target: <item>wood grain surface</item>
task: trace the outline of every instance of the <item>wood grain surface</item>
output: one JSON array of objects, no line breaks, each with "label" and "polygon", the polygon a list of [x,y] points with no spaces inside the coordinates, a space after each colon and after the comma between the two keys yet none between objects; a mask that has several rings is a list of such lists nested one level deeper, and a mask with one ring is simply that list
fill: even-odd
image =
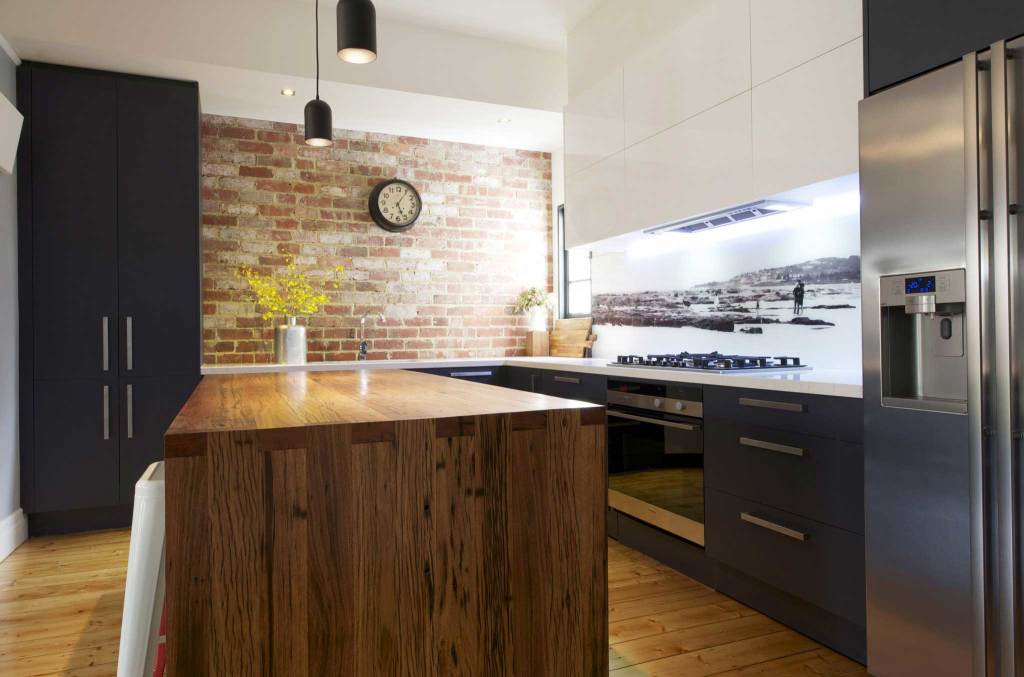
[{"label": "wood grain surface", "polygon": [[197,438],[181,437],[190,433],[236,430],[284,429],[316,425],[385,422],[587,407],[595,405],[434,375],[402,370],[368,369],[367,370],[216,375],[205,376],[168,429],[168,456],[200,454],[194,447]]},{"label": "wood grain surface", "polygon": [[[169,675],[607,675],[606,454],[604,408],[421,374],[351,372],[351,379],[306,379],[297,405],[272,388],[298,388],[294,378],[221,381],[197,390],[167,443],[202,451],[167,458],[167,587]],[[373,418],[411,407],[417,396],[426,398],[440,416],[386,421]],[[248,420],[256,429],[198,433],[213,417],[213,430]],[[366,386],[361,396],[344,392],[341,384]],[[231,413],[216,413],[214,401],[233,403]],[[272,412],[261,411],[257,397],[267,397]],[[269,421],[286,423],[285,430],[265,427]],[[297,418],[310,421],[309,427],[294,428]],[[348,423],[322,423],[342,415]]]}]

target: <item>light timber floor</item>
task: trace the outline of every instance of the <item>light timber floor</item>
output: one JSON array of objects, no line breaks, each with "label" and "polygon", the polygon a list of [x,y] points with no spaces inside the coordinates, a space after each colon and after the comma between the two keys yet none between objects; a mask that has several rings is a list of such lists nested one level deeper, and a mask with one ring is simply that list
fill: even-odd
[{"label": "light timber floor", "polygon": [[[609,541],[610,673],[618,677],[705,677],[711,675],[736,675],[830,677],[867,674],[864,668],[732,600],[705,587],[614,541]],[[110,531],[89,534],[31,539],[0,565],[0,675],[7,677],[48,675],[111,676],[115,674],[129,536],[129,531]]]}]

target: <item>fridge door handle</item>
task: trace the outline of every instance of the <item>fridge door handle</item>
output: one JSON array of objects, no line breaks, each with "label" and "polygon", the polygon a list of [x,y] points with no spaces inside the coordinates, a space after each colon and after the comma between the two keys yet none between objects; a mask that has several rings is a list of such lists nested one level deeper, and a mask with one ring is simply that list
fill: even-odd
[{"label": "fridge door handle", "polygon": [[102,412],[103,440],[110,440],[110,396],[109,398],[110,389],[109,385],[103,385],[103,391]]}]

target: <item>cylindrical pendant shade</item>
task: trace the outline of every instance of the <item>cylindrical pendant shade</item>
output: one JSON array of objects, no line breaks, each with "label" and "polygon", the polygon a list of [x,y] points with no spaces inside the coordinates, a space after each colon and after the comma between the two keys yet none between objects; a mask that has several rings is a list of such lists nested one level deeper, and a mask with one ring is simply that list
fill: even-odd
[{"label": "cylindrical pendant shade", "polygon": [[304,111],[305,133],[305,143],[312,146],[332,146],[332,112],[330,106],[325,102],[319,99],[314,99],[307,103]]},{"label": "cylindrical pendant shade", "polygon": [[337,35],[338,57],[347,62],[357,64],[371,63],[377,56],[375,8],[371,0],[339,0],[336,11],[337,17]]}]

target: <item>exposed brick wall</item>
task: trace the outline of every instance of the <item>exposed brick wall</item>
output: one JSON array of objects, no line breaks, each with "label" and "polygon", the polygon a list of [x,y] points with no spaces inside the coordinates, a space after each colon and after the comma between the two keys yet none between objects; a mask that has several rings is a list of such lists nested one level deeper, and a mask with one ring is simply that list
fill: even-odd
[{"label": "exposed brick wall", "polygon": [[[348,275],[324,312],[300,322],[308,325],[310,361],[356,359],[358,319],[366,312],[384,312],[385,326],[366,321],[371,358],[485,357],[523,354],[526,318],[511,314],[510,305],[518,293],[530,285],[551,289],[551,163],[549,154],[369,133],[335,130],[334,148],[312,148],[304,144],[300,125],[214,116],[203,116],[203,279],[204,363],[263,363],[272,360],[274,321],[263,321],[235,270],[247,264],[265,273],[283,265],[289,255],[302,267],[325,272],[342,263]],[[369,192],[377,182],[395,176],[412,182],[422,195],[423,211],[417,224],[406,233],[393,234],[376,227],[366,210]]]}]

